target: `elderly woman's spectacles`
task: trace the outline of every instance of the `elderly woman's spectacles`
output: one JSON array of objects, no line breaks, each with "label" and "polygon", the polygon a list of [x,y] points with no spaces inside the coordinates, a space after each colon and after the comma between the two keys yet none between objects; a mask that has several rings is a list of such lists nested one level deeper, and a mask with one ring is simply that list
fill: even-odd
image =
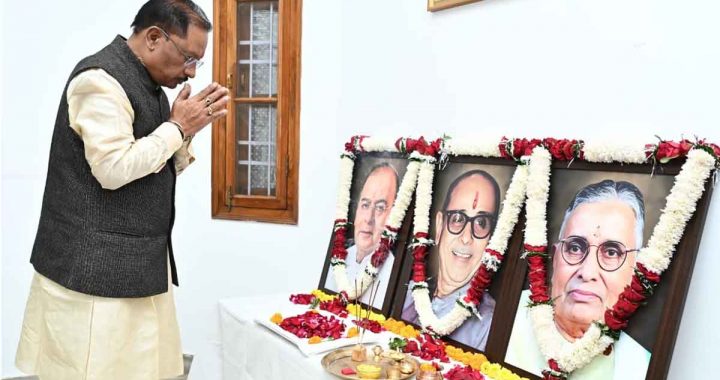
[{"label": "elderly woman's spectacles", "polygon": [[637,249],[627,249],[623,243],[615,241],[606,241],[598,245],[591,245],[585,238],[577,236],[572,236],[560,241],[560,248],[561,254],[565,262],[570,265],[576,265],[580,264],[587,258],[590,247],[596,247],[596,257],[599,265],[604,271],[611,272],[617,270],[623,265],[627,258],[628,253],[640,251]]}]

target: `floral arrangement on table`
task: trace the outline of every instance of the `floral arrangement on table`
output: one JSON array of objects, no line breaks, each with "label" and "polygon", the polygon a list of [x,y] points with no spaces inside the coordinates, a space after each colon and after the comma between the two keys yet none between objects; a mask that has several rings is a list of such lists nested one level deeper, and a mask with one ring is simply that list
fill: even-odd
[{"label": "floral arrangement on table", "polygon": [[[354,136],[345,146],[345,150],[341,156],[340,170],[333,235],[334,235],[331,260],[334,279],[340,293],[344,294],[350,301],[359,298],[370,287],[393,247],[400,228],[418,181],[418,172],[423,165],[431,167],[435,160],[435,156],[440,146],[440,139],[430,142],[421,139],[402,138],[390,140],[365,136]],[[354,162],[357,155],[364,152],[394,152],[407,155],[410,161],[405,174],[400,184],[396,198],[387,221],[379,244],[366,267],[360,272],[360,276],[352,281],[347,277],[346,264],[347,251],[346,244],[346,237],[350,223],[348,217]]]},{"label": "floral arrangement on table", "polygon": [[283,329],[291,333],[300,338],[308,338],[311,343],[318,343],[324,339],[339,339],[345,331],[345,324],[340,320],[333,316],[325,316],[312,310],[299,315],[282,319],[278,324]]}]

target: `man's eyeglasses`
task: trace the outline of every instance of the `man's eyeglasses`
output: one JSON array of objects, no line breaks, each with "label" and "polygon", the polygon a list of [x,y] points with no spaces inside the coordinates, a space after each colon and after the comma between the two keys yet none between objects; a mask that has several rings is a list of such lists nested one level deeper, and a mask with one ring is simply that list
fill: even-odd
[{"label": "man's eyeglasses", "polygon": [[190,67],[194,66],[196,69],[201,67],[204,63],[203,61],[191,56],[183,51],[170,37],[170,36],[163,28],[157,27],[163,33],[167,40],[168,40],[174,45],[177,50],[185,59],[184,66],[186,67]]},{"label": "man's eyeglasses", "polygon": [[447,228],[449,232],[455,235],[461,234],[468,223],[471,223],[471,228],[472,236],[476,239],[483,239],[488,237],[494,228],[495,216],[488,213],[481,213],[471,218],[462,211],[456,210],[449,210],[445,212]]},{"label": "man's eyeglasses", "polygon": [[566,263],[570,265],[577,265],[583,262],[587,257],[590,247],[597,247],[596,254],[597,261],[600,267],[607,272],[611,272],[620,268],[625,262],[628,253],[639,251],[639,249],[627,249],[623,243],[615,241],[606,241],[599,245],[591,245],[585,238],[577,236],[572,236],[560,241],[560,246],[561,254]]},{"label": "man's eyeglasses", "polygon": [[381,215],[385,213],[388,209],[387,205],[384,201],[376,203],[373,207],[372,201],[366,200],[362,200],[359,205],[359,209],[362,211],[367,211],[372,209],[376,217]]}]

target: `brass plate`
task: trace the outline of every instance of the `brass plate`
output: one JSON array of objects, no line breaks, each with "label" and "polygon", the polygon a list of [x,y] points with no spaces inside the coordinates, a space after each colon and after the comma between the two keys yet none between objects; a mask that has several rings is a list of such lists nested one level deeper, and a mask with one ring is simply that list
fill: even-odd
[{"label": "brass plate", "polygon": [[[358,362],[352,361],[352,347],[339,348],[326,354],[321,360],[321,364],[325,370],[340,378],[354,380],[361,379],[357,373],[353,375],[343,375],[340,371],[344,368],[349,367],[357,372],[357,366],[361,364],[370,364],[382,367],[380,379],[387,379],[387,369],[393,366],[396,362],[388,357],[382,356],[380,361],[374,361],[371,346],[367,346],[368,358],[365,362]],[[409,379],[416,375],[419,367],[418,361],[408,355],[402,360],[411,364],[414,372],[407,374],[400,373],[400,379]]]}]

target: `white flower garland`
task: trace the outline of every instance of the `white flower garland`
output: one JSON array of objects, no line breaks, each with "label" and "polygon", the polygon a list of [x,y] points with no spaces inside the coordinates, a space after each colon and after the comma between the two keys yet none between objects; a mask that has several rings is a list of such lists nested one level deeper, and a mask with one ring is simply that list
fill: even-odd
[{"label": "white flower garland", "polygon": [[[526,165],[519,165],[516,169],[505,197],[495,230],[485,251],[480,262],[493,272],[498,270],[500,260],[487,252],[487,249],[496,251],[502,255],[506,250],[508,241],[517,222],[519,214],[525,199],[528,180],[528,169]],[[439,317],[434,313],[427,283],[414,283],[412,293],[414,302],[420,323],[424,329],[428,329],[440,335],[449,335],[476,311],[476,306],[464,302],[465,293],[460,295],[452,310],[443,317]],[[425,182],[418,183],[416,202],[416,219],[414,227],[415,235],[428,232],[429,220],[429,212],[432,199],[432,173],[420,173]],[[498,145],[494,144],[495,152],[498,152]]]},{"label": "white flower garland", "polygon": [[348,215],[348,211],[350,202],[350,191],[352,183],[352,177],[354,166],[354,157],[346,153],[342,155],[340,165],[340,173],[338,183],[338,190],[337,194],[335,218],[336,220],[341,219],[346,219]]},{"label": "white flower garland", "polygon": [[680,172],[675,178],[674,184],[666,200],[666,205],[650,238],[647,247],[642,249],[636,262],[642,263],[647,269],[659,274],[666,270],[672,258],[676,246],[683,234],[686,224],[695,212],[697,203],[704,191],[704,183],[709,177],[716,163],[714,158],[708,153],[700,149],[693,149],[688,153],[687,160]]},{"label": "white flower garland", "polygon": [[582,149],[584,155],[584,159],[590,162],[605,163],[619,162],[620,163],[632,163],[641,164],[647,162],[646,150],[644,146],[637,144],[629,144],[625,145],[621,142],[615,141],[610,142],[585,142]]},{"label": "white flower garland", "polygon": [[396,149],[395,143],[397,139],[393,139],[388,137],[384,137],[363,137],[361,145],[363,151],[368,152],[397,152],[397,147]]},{"label": "white flower garland", "polygon": [[479,136],[474,138],[461,138],[463,139],[454,138],[445,140],[444,150],[447,154],[459,156],[460,155],[468,155],[478,157],[501,157],[499,146],[501,140],[500,136],[496,137]]},{"label": "white flower garland", "polygon": [[[675,179],[675,183],[668,197],[666,206],[648,244],[638,256],[638,262],[659,275],[668,267],[676,245],[682,236],[686,223],[693,215],[696,205],[704,190],[704,185],[716,163],[711,155],[700,149],[694,149],[689,152],[686,162]],[[569,342],[558,332],[554,322],[554,311],[551,305],[541,304],[530,307],[529,313],[539,348],[547,360],[554,359],[562,370],[569,373],[588,364],[596,356],[605,351],[614,340],[603,333],[599,326],[604,325],[604,320],[593,323],[583,336],[573,342]],[[546,245],[546,227],[545,214],[549,191],[550,157],[545,149],[539,147],[534,150],[531,160],[527,211],[526,244],[540,246]],[[627,162],[638,162],[640,154],[638,149],[614,148],[597,145],[597,149],[586,143],[584,151],[586,160],[594,162],[610,162],[614,161]],[[640,162],[645,162],[645,154],[643,149],[642,154],[643,158]],[[591,151],[588,156],[588,145]],[[539,150],[546,151],[543,155]]]}]

